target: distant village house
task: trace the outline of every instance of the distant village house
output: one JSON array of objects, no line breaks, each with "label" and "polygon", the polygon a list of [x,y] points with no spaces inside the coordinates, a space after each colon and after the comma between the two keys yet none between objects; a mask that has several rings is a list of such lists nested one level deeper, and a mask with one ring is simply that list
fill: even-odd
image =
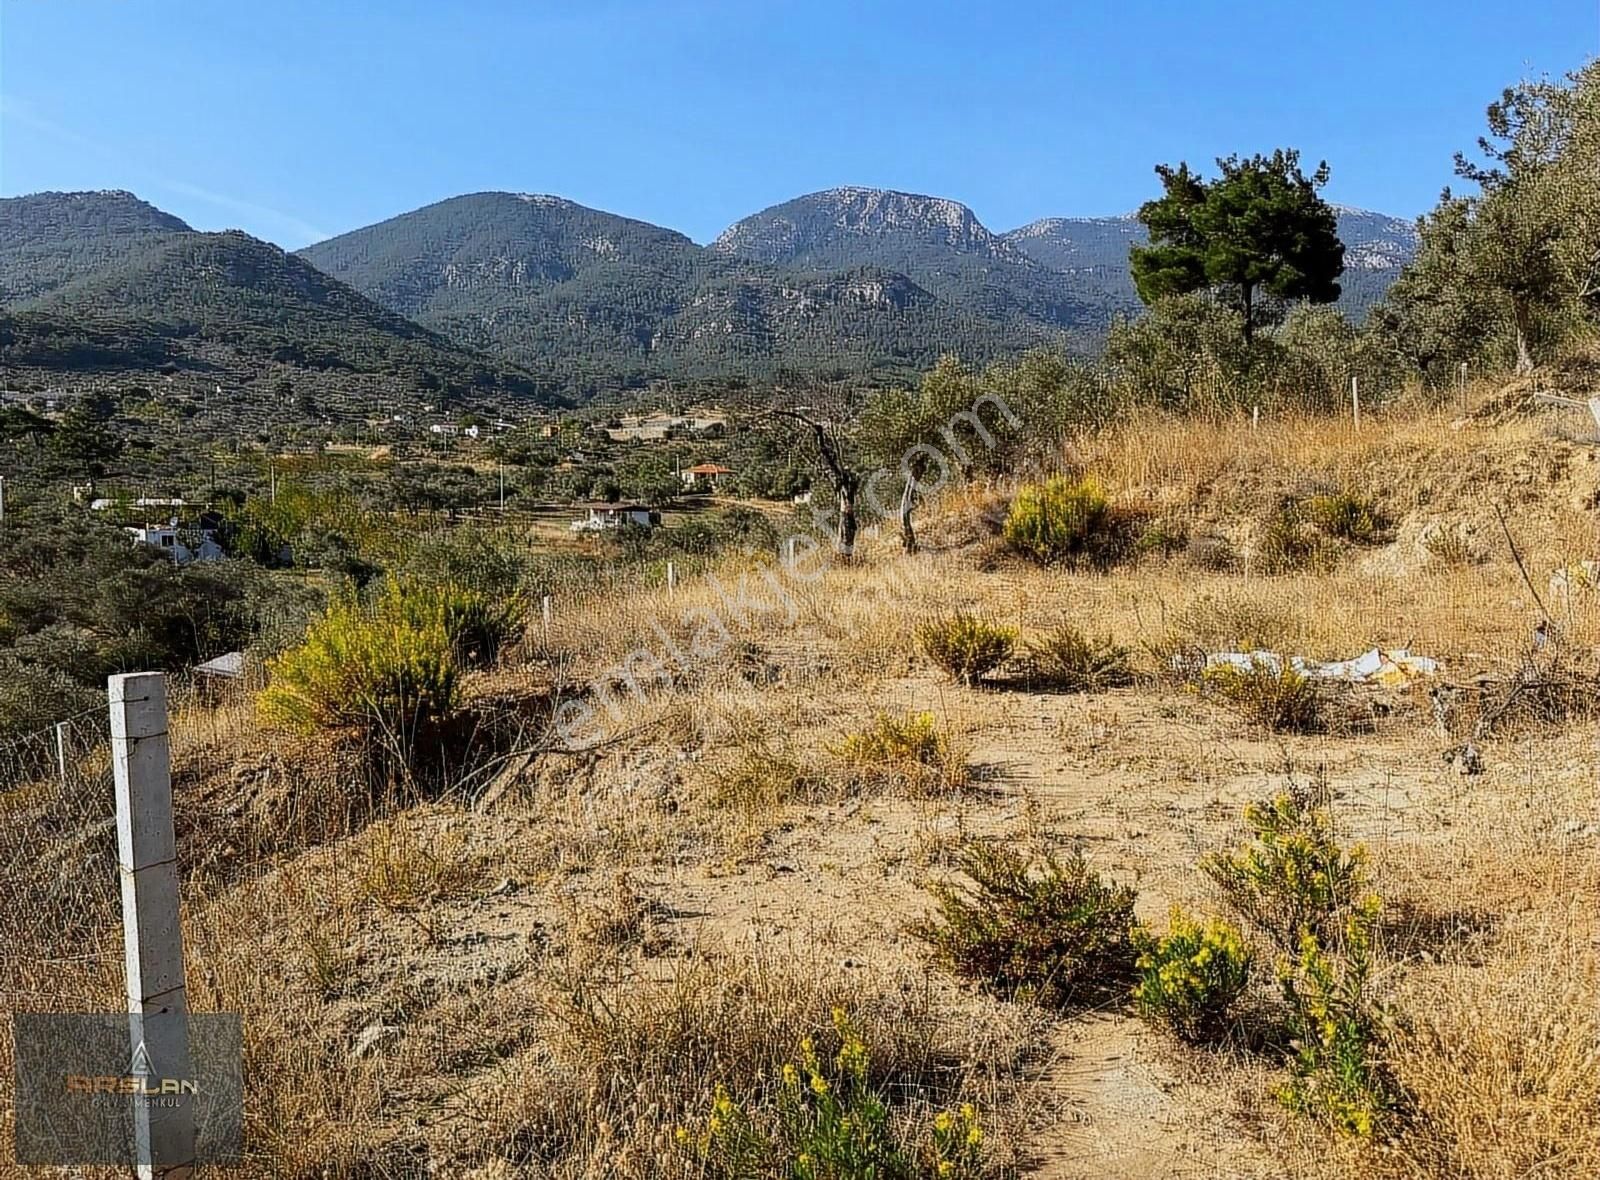
[{"label": "distant village house", "polygon": [[593,503],[585,506],[587,516],[572,522],[570,529],[575,532],[612,530],[630,525],[649,529],[659,522],[659,513],[644,505],[621,503]]},{"label": "distant village house", "polygon": [[685,469],[680,473],[685,491],[717,491],[722,478],[733,475],[732,469],[713,463],[702,463]]},{"label": "distant village house", "polygon": [[215,536],[216,528],[180,528],[175,519],[167,523],[152,523],[139,526],[126,526],[126,531],[132,536],[134,543],[157,548],[170,555],[175,564],[186,564],[192,561],[211,561],[223,559],[224,551]]}]

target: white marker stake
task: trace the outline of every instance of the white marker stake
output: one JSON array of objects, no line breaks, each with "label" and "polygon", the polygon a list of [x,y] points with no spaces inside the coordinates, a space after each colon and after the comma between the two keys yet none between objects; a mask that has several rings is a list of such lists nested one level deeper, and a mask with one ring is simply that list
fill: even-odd
[{"label": "white marker stake", "polygon": [[66,721],[56,723],[55,730],[56,747],[59,779],[64,791],[67,786],[67,777],[65,747],[65,734],[67,723]]},{"label": "white marker stake", "polygon": [[1259,404],[1252,406],[1252,431],[1259,429],[1260,409]]},{"label": "white marker stake", "polygon": [[552,599],[550,595],[544,595],[541,604],[544,640],[547,647],[549,643],[553,612],[552,605]]},{"label": "white marker stake", "polygon": [[[130,1032],[130,1056],[159,1077],[183,1080],[194,1077],[189,1055],[182,932],[179,917],[179,882],[176,860],[164,678],[155,672],[114,675],[108,681]],[[142,1180],[186,1180],[194,1174],[195,1138],[193,1095],[170,1095],[171,1106],[135,1106],[136,1169]]]},{"label": "white marker stake", "polygon": [[789,570],[792,572],[796,564],[796,556],[797,538],[791,535],[786,542],[786,563]]},{"label": "white marker stake", "polygon": [[667,588],[669,595],[675,594],[676,586],[677,583],[675,566],[673,562],[669,561],[666,566],[666,574]]},{"label": "white marker stake", "polygon": [[1351,382],[1351,394],[1354,431],[1360,432],[1360,407],[1358,378],[1352,375]]}]

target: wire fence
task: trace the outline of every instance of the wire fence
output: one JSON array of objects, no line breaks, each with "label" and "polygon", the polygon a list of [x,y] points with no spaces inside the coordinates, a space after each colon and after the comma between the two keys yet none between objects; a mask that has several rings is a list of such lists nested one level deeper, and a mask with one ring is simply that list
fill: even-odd
[{"label": "wire fence", "polygon": [[109,714],[103,705],[73,714],[34,730],[0,741],[0,791],[46,781],[56,781],[64,785],[73,766],[87,754],[103,746],[109,739]]},{"label": "wire fence", "polygon": [[[53,784],[65,789],[78,764],[93,765],[99,755],[102,762],[110,740],[109,708],[102,698],[101,702],[43,725],[0,739],[0,796],[17,788]],[[176,712],[215,695],[217,686],[213,679],[187,670],[167,674],[169,700]],[[259,669],[246,668],[258,675]],[[254,686],[255,677],[247,681]]]}]

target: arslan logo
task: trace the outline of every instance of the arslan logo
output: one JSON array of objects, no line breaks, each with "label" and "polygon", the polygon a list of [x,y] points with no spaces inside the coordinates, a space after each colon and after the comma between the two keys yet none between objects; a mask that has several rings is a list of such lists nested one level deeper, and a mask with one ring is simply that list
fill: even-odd
[{"label": "arslan logo", "polygon": [[65,1079],[65,1092],[79,1094],[111,1094],[137,1097],[187,1095],[198,1094],[198,1083],[195,1079],[162,1077],[154,1066],[145,1042],[141,1040],[133,1051],[128,1072],[123,1075],[67,1075]]},{"label": "arslan logo", "polygon": [[145,1041],[141,1040],[136,1047],[132,1055],[129,1071],[130,1075],[142,1077],[156,1076],[156,1072],[152,1065]]}]

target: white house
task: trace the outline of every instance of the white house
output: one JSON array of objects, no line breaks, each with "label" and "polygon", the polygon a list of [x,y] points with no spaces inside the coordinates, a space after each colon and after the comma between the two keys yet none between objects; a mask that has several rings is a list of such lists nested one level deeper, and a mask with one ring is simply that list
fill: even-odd
[{"label": "white house", "polygon": [[133,538],[134,543],[158,548],[171,555],[175,565],[197,560],[203,561],[220,560],[224,555],[211,530],[180,530],[175,521],[163,524],[146,524],[142,526],[127,526],[126,530]]},{"label": "white house", "polygon": [[649,507],[637,504],[594,503],[585,506],[586,516],[571,523],[570,530],[575,532],[598,531],[621,528],[627,524],[649,529],[660,519]]}]

